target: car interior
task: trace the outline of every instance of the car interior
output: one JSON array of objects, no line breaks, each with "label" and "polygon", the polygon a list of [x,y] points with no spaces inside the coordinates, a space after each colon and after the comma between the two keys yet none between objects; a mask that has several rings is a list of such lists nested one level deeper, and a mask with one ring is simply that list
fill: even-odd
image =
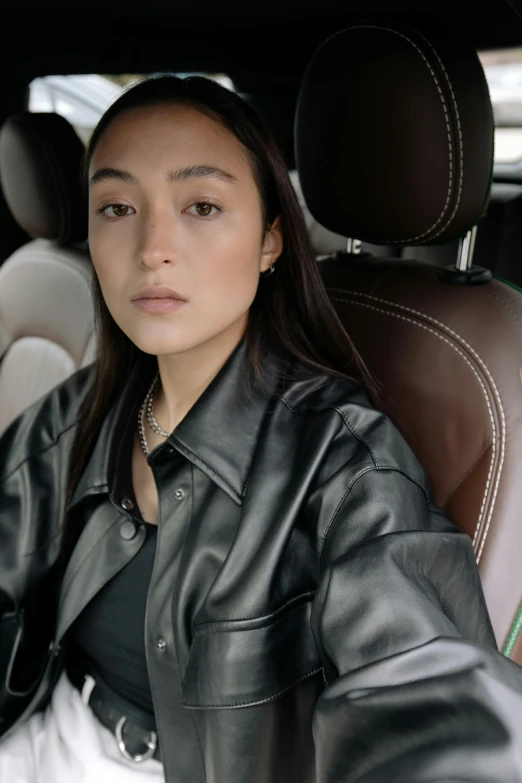
[{"label": "car interior", "polygon": [[498,644],[505,654],[522,665],[522,525],[518,516],[522,495],[518,458],[522,459],[522,164],[494,162],[494,116],[488,87],[477,52],[522,47],[522,1],[486,0],[479,7],[468,0],[429,0],[420,7],[409,0],[328,0],[281,5],[269,0],[248,9],[234,0],[200,7],[154,0],[145,7],[134,0],[120,6],[94,1],[83,9],[57,0],[30,1],[5,12],[7,38],[20,42],[15,68],[5,52],[0,122],[0,431],[34,400],[96,358],[90,287],[92,272],[87,243],[87,208],[80,175],[84,145],[67,120],[57,114],[28,112],[28,87],[33,79],[52,74],[222,73],[228,75],[237,91],[257,109],[271,127],[285,155],[326,286],[340,318],[380,388],[378,404],[398,426],[429,475],[436,503],[472,539]]}]

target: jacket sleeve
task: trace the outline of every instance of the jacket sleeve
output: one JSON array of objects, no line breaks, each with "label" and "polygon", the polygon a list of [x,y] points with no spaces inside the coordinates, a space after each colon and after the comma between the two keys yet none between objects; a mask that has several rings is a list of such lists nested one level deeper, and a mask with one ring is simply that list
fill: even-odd
[{"label": "jacket sleeve", "polygon": [[54,628],[58,574],[57,565],[61,539],[61,524],[64,514],[69,454],[75,431],[76,401],[80,396],[76,388],[85,377],[83,369],[64,384],[35,402],[18,416],[0,435],[0,735],[13,719],[15,700],[21,703],[41,672],[42,661],[46,658]]},{"label": "jacket sleeve", "polygon": [[470,541],[431,502],[424,489],[398,470],[372,468],[358,476],[338,507],[325,534],[321,558],[321,579],[312,610],[312,629],[323,662],[326,686],[315,708],[313,731],[316,748],[317,783],[522,783],[522,669],[497,652]]}]

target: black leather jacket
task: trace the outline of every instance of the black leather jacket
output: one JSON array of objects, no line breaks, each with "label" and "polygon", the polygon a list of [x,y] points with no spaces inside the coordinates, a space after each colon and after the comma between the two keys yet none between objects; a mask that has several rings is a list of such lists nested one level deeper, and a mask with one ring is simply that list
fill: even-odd
[{"label": "black leather jacket", "polygon": [[[374,409],[354,384],[309,372],[296,362],[287,367],[293,378],[281,378],[281,362],[267,366],[267,389],[248,396],[243,386],[246,346],[243,340],[174,433],[149,456],[160,498],[158,548],[147,604],[146,631],[147,662],[167,783],[414,783],[444,781],[519,783],[522,779],[522,671],[496,651],[470,541],[433,505],[425,475],[401,436],[387,418]],[[127,437],[150,379],[138,364],[108,415],[69,508],[71,525],[81,517],[87,520],[59,587],[56,566],[64,514],[65,478],[79,404],[92,370],[81,371],[22,414],[0,438],[0,729],[5,738],[45,702],[64,664],[60,643],[74,619],[97,591],[136,554],[144,540],[144,529],[120,502],[129,493]]]}]

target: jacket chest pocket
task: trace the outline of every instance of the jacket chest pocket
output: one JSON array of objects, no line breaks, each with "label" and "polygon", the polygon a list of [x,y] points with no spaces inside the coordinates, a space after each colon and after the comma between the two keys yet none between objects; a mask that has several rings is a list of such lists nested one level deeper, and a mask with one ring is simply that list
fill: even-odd
[{"label": "jacket chest pocket", "polygon": [[185,707],[210,709],[251,706],[276,699],[298,683],[318,672],[321,666],[310,625],[311,603],[309,597],[295,600],[275,613],[258,619],[228,621],[205,624],[196,628],[182,685],[182,702]]}]

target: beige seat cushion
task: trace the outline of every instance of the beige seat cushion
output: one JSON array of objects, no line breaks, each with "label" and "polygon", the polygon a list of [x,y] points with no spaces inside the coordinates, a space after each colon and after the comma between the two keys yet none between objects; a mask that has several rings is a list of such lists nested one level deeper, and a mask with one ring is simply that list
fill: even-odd
[{"label": "beige seat cushion", "polygon": [[23,409],[94,358],[93,319],[91,292],[92,267],[88,253],[82,249],[62,248],[47,240],[37,239],[20,248],[0,268],[0,432],[4,429]]}]

